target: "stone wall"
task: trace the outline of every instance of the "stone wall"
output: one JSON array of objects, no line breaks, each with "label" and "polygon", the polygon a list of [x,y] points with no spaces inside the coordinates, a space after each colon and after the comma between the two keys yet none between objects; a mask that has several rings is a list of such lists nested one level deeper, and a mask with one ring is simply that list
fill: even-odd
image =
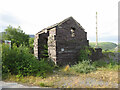
[{"label": "stone wall", "polygon": [[44,48],[45,50],[44,45],[47,45],[48,37],[48,33],[38,33],[35,35],[34,44],[34,56],[38,59],[45,57],[42,55],[44,52]]},{"label": "stone wall", "polygon": [[[45,57],[41,54],[45,53],[43,52],[44,50],[44,45],[48,45],[48,54],[49,58],[53,60],[55,63],[56,64],[64,65],[69,64],[74,64],[78,59],[77,60],[78,56],[78,55],[81,49],[86,46],[89,46],[89,40],[87,40],[87,32],[85,32],[81,25],[77,22],[72,18],[72,17],[68,19],[63,21],[63,22],[56,25],[54,25],[48,28],[46,28],[41,31],[35,35],[34,46],[34,55],[39,59]],[[96,49],[96,52],[93,51],[93,55],[91,57],[92,59],[96,59],[102,57],[100,56],[102,52],[101,53],[101,49]],[[100,54],[99,56],[97,55]]]},{"label": "stone wall", "polygon": [[55,41],[56,33],[56,28],[51,28],[53,29],[49,30],[48,43],[48,52],[49,58],[55,62],[56,65],[56,39]]},{"label": "stone wall", "polygon": [[95,48],[95,50],[92,48],[90,48],[90,50],[92,53],[92,55],[88,57],[93,61],[94,61],[98,60],[103,57],[102,50],[101,48]]},{"label": "stone wall", "polygon": [[38,60],[38,44],[39,34],[38,32],[35,36],[34,43],[34,55]]},{"label": "stone wall", "polygon": [[[74,63],[77,61],[78,53],[82,47],[87,46],[88,46],[87,34],[80,26],[80,25],[73,21],[69,20],[68,21],[57,27],[56,40],[56,49],[57,63],[60,64],[65,65],[63,64]],[[72,29],[74,29],[74,36],[72,36],[71,28]]]}]

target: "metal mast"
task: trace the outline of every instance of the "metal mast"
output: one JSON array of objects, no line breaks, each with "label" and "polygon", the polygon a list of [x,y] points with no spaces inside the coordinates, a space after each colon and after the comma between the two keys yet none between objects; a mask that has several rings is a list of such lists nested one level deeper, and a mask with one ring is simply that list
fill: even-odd
[{"label": "metal mast", "polygon": [[96,48],[98,48],[98,35],[97,24],[97,11],[96,13]]}]

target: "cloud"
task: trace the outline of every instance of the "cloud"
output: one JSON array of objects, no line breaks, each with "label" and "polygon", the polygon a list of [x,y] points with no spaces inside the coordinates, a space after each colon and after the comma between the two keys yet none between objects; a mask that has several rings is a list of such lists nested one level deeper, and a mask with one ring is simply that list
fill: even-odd
[{"label": "cloud", "polygon": [[18,20],[15,16],[10,13],[1,13],[0,16],[0,23],[5,25],[6,24],[20,24],[20,20]]},{"label": "cloud", "polygon": [[0,28],[0,32],[1,32],[5,31],[3,30],[7,28],[7,26],[12,25],[10,26],[18,27],[21,23],[19,19],[11,13],[7,12],[0,12],[0,26],[1,24]]}]

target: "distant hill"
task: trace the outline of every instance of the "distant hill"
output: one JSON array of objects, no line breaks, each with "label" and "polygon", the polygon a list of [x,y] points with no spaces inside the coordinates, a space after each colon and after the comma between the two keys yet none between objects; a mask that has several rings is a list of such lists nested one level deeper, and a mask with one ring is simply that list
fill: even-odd
[{"label": "distant hill", "polygon": [[36,36],[34,35],[30,35],[29,34],[30,38],[34,38]]},{"label": "distant hill", "polygon": [[[104,50],[114,50],[117,46],[117,44],[112,42],[99,42],[98,45],[98,47],[103,49]],[[96,43],[95,42],[91,42],[88,44],[92,47],[95,47]]]}]

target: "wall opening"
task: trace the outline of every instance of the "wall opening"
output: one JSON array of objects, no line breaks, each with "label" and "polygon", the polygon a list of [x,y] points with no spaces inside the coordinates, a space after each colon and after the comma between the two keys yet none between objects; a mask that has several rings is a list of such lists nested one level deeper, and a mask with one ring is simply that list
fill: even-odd
[{"label": "wall opening", "polygon": [[48,49],[48,43],[47,45],[48,39],[48,33],[41,33],[43,34],[39,34],[38,45],[38,56],[39,60],[41,58],[47,58],[48,56],[48,51],[47,53]]},{"label": "wall opening", "polygon": [[73,27],[71,27],[71,37],[75,37],[75,28]]}]

